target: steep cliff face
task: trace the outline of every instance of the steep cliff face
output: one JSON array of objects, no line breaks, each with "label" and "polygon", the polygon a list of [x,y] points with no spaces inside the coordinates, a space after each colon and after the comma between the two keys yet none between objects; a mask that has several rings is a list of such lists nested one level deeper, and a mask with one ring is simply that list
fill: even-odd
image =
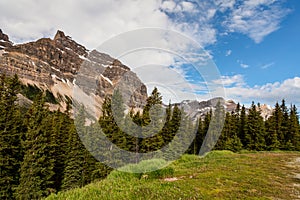
[{"label": "steep cliff face", "polygon": [[[34,85],[43,90],[48,90],[52,92],[55,97],[59,99],[59,104],[56,108],[64,109],[66,105],[66,99],[70,98],[81,103],[80,99],[74,99],[74,91],[79,89],[86,95],[95,99],[93,106],[100,108],[106,95],[112,94],[116,87],[120,87],[126,83],[127,85],[122,93],[129,100],[125,103],[129,106],[140,108],[144,106],[147,96],[147,91],[145,86],[131,69],[124,65],[119,61],[106,54],[94,50],[90,51],[83,46],[77,43],[70,37],[65,35],[62,31],[58,31],[53,39],[47,38],[43,38],[36,41],[24,44],[14,45],[9,41],[9,37],[0,30],[0,72],[3,74],[12,75],[17,74],[24,84]],[[99,109],[97,114],[101,114]]]}]

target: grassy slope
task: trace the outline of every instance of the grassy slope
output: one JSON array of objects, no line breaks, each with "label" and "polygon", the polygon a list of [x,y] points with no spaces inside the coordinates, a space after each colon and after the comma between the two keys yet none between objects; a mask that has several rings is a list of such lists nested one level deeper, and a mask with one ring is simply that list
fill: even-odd
[{"label": "grassy slope", "polygon": [[300,198],[300,188],[295,186],[300,184],[300,180],[293,177],[293,173],[300,173],[300,168],[294,164],[289,167],[287,163],[292,161],[300,157],[300,153],[274,152],[251,153],[235,154],[228,152],[213,152],[204,158],[200,158],[196,156],[191,156],[185,155],[182,159],[175,162],[171,165],[175,171],[173,176],[180,180],[169,182],[162,179],[149,179],[145,178],[141,179],[133,178],[121,178],[109,177],[105,180],[93,183],[83,188],[61,193],[48,197],[47,200],[61,199],[76,200],[99,199],[140,199],[144,200],[153,199],[166,199],[170,200],[175,199],[295,199]]}]

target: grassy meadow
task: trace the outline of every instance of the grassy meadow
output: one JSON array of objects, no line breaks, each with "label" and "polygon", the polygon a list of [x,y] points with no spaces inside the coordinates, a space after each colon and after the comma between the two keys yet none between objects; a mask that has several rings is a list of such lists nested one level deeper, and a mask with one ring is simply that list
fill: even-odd
[{"label": "grassy meadow", "polygon": [[92,183],[84,187],[50,195],[46,200],[100,200],[138,199],[145,200],[151,199],[155,200],[166,199],[166,200],[179,199],[185,200],[192,199],[293,199],[300,199],[300,181],[299,177],[300,169],[300,152],[253,152],[233,153],[229,151],[214,151],[203,157],[188,155],[183,155],[181,159],[174,162],[164,169],[159,172],[151,172],[143,174],[135,174],[118,171],[113,171],[106,179]]}]

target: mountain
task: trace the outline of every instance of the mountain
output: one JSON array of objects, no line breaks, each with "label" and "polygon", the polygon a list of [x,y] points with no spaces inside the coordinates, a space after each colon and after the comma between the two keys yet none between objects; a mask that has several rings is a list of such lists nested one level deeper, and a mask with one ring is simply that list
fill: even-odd
[{"label": "mountain", "polygon": [[[146,102],[147,96],[147,88],[130,68],[121,63],[120,61],[104,53],[99,52],[95,50],[90,51],[83,46],[74,41],[70,36],[66,36],[64,32],[58,30],[53,39],[47,38],[43,38],[36,41],[23,44],[14,45],[9,39],[8,35],[4,34],[0,28],[0,73],[10,75],[18,74],[20,79],[23,84],[29,86],[33,91],[37,88],[43,91],[47,91],[59,102],[49,104],[52,110],[58,109],[65,110],[68,101],[71,100],[77,105],[83,103],[90,112],[99,116],[101,112],[101,107],[105,97],[108,93],[110,96],[117,87],[120,91],[128,108],[142,109]],[[205,101],[187,100],[177,103],[192,119],[203,118],[208,111],[214,110],[216,105],[219,101],[224,107],[226,111],[231,112],[235,110],[237,104],[232,100],[225,100],[219,97]],[[262,116],[266,119],[270,116],[273,110],[269,105],[261,105]],[[30,100],[23,95],[19,95],[20,102],[25,105],[30,105]]]},{"label": "mountain", "polygon": [[[130,68],[121,63],[120,61],[96,50],[90,51],[67,36],[62,31],[58,31],[53,39],[47,38],[43,38],[36,41],[23,44],[14,45],[9,39],[9,37],[0,30],[0,73],[5,74],[9,76],[17,74],[23,84],[31,88],[46,91],[52,95],[59,102],[56,104],[50,104],[50,109],[58,109],[65,110],[68,101],[73,99],[73,103],[83,104],[91,110],[95,110],[99,116],[104,97],[108,94],[112,94],[115,88],[120,89],[128,107],[142,108],[145,104],[147,97],[147,88]],[[20,99],[26,99],[24,96]]]},{"label": "mountain", "polygon": [[[214,111],[218,102],[220,102],[224,107],[226,112],[233,112],[236,110],[237,104],[232,100],[225,100],[225,99],[221,97],[217,97],[206,101],[199,101],[201,102],[194,100],[185,100],[179,103],[177,103],[178,106],[186,112],[188,116],[195,120],[199,118],[204,118],[207,113],[211,110]],[[272,114],[273,110],[269,105],[264,104],[260,106],[261,115],[264,119],[268,119]],[[249,109],[247,107],[246,109],[246,113],[247,113]]]}]

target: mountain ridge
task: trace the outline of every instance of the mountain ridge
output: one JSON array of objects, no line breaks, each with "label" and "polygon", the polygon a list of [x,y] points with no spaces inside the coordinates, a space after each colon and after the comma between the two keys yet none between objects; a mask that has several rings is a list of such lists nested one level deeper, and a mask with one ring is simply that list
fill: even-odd
[{"label": "mountain ridge", "polygon": [[[94,103],[85,105],[92,111],[95,106],[97,109],[97,116],[101,115],[101,106],[106,95],[111,95],[118,86],[122,89],[127,108],[133,108],[142,109],[146,103],[147,95],[147,88],[133,71],[120,61],[107,54],[99,52],[96,50],[90,50],[78,43],[68,36],[62,31],[58,30],[53,38],[43,38],[27,43],[14,45],[9,39],[9,35],[4,34],[0,28],[0,72],[3,74],[12,75],[17,74],[24,85],[33,85],[43,90],[48,90],[53,93],[54,97],[59,99],[59,104],[49,106],[53,110],[61,109],[66,110],[66,100],[74,98],[74,89],[79,84],[84,93],[88,94],[90,100],[94,98]],[[208,112],[214,109],[218,101],[222,103],[227,111],[231,112],[235,110],[237,104],[232,100],[227,100],[217,97],[206,101],[186,100],[176,104],[186,112],[191,118],[195,119],[203,116]],[[273,110],[267,105],[262,105],[262,116],[266,119],[270,116]],[[20,96],[28,106],[28,101],[24,97]]]},{"label": "mountain ridge", "polygon": [[[129,77],[126,83],[129,87],[124,90],[128,99],[127,106],[138,108],[142,108],[145,104],[147,96],[147,88],[130,68],[121,63],[120,61],[96,50],[91,51],[74,41],[70,36],[66,36],[63,31],[58,30],[53,39],[49,38],[42,38],[35,41],[22,44],[13,45],[8,36],[0,30],[0,72],[9,76],[16,74],[19,76],[21,82],[26,85],[32,85],[37,87],[44,91],[47,90],[53,93],[54,97],[59,99],[59,105],[50,105],[53,110],[61,109],[65,111],[68,98],[76,101],[79,99],[73,99],[74,95],[74,90],[80,87],[84,93],[88,95],[90,99],[94,99],[93,104],[85,105],[91,109],[96,108],[98,117],[101,113],[101,106],[106,95],[111,95],[115,88],[121,84],[123,76]],[[85,104],[87,102],[76,102]],[[89,71],[85,70],[84,68],[91,70]],[[80,77],[81,82],[77,79]],[[84,85],[86,83],[91,85]]]}]

